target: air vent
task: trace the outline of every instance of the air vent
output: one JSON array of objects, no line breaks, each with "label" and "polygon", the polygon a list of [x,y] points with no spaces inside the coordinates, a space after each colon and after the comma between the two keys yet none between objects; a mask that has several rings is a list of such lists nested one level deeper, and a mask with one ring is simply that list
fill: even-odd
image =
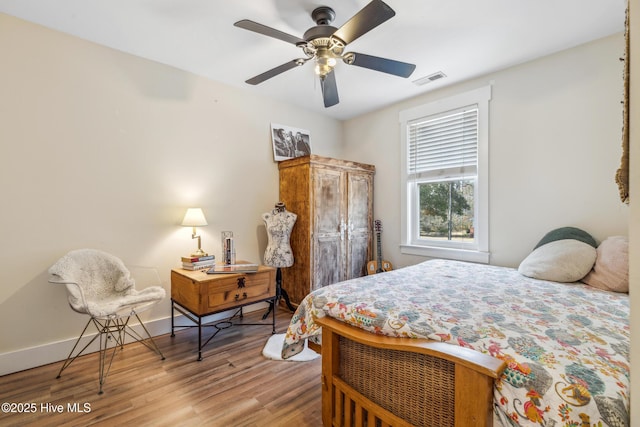
[{"label": "air vent", "polygon": [[442,72],[440,71],[437,72],[432,74],[413,81],[414,84],[419,85],[424,85],[431,82],[432,82],[443,78],[447,76]]}]

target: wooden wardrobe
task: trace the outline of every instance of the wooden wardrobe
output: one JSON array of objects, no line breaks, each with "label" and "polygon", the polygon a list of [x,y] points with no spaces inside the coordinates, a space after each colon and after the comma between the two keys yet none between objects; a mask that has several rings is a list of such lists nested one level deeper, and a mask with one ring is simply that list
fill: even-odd
[{"label": "wooden wardrobe", "polygon": [[279,163],[279,197],[289,211],[298,215],[291,234],[291,245],[294,257],[294,266],[282,269],[282,286],[288,294],[292,303],[297,306],[307,294],[318,288],[344,280],[365,275],[367,262],[373,259],[373,181],[375,166],[313,155],[283,161]]}]

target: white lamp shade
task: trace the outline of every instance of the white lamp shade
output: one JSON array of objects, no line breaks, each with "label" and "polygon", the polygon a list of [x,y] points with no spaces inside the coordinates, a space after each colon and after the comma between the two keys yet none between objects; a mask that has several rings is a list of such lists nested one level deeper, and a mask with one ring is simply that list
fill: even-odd
[{"label": "white lamp shade", "polygon": [[201,226],[207,226],[208,224],[201,208],[188,208],[181,225],[184,226],[198,227]]}]

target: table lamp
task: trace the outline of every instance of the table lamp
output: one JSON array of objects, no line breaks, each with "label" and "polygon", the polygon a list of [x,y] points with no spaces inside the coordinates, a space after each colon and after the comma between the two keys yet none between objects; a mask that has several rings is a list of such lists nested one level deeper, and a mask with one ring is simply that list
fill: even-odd
[{"label": "table lamp", "polygon": [[203,226],[207,226],[208,224],[201,208],[188,208],[181,225],[184,226],[192,226],[192,239],[198,238],[198,245],[197,250],[190,255],[195,257],[208,256],[201,248],[201,236],[196,234],[196,227]]}]

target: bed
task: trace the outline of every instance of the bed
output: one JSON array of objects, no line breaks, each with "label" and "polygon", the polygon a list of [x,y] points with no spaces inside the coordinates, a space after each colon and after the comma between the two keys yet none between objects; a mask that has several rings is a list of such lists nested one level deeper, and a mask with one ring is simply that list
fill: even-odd
[{"label": "bed", "polygon": [[598,289],[580,282],[563,283],[526,277],[511,268],[443,260],[430,260],[416,265],[384,273],[354,279],[319,289],[308,295],[297,308],[285,337],[283,359],[301,351],[305,340],[317,341],[321,334],[323,405],[324,426],[401,426],[408,425],[443,426],[629,426],[629,300],[627,294]]}]

